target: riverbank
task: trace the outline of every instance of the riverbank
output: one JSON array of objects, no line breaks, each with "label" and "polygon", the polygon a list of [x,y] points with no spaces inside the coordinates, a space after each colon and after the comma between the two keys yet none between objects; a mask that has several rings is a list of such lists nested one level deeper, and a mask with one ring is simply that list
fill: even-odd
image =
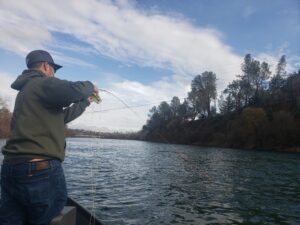
[{"label": "riverbank", "polygon": [[225,115],[217,115],[213,117],[189,121],[183,121],[179,118],[168,121],[164,126],[150,129],[150,126],[143,129],[141,139],[148,141],[162,142],[203,146],[214,146],[228,148],[267,150],[293,152],[300,152],[300,115],[288,110],[270,111],[261,107],[247,107],[240,111]]},{"label": "riverbank", "polygon": [[[105,133],[105,136],[101,133],[90,135],[86,135],[77,133],[77,135],[69,136],[67,137],[70,138],[95,138],[106,139],[127,140],[133,140],[150,142],[155,143],[179,144],[189,145],[191,146],[208,147],[215,147],[227,149],[238,149],[249,150],[264,151],[283,152],[296,153],[300,153],[300,147],[277,147],[275,146],[271,148],[257,148],[254,146],[250,147],[252,148],[247,147],[243,148],[234,146],[231,147],[227,145],[205,144],[197,142],[191,143],[182,143],[174,142],[163,140],[149,140],[143,139],[140,132],[132,133],[131,132],[129,136],[128,133],[121,133],[119,132],[115,133]],[[85,133],[89,132],[90,131],[85,131]]]}]

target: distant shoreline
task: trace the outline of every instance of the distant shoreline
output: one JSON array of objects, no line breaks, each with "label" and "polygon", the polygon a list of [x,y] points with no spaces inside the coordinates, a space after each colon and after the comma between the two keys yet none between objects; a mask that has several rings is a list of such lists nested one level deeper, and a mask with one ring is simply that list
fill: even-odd
[{"label": "distant shoreline", "polygon": [[77,135],[75,136],[69,136],[66,138],[95,138],[104,139],[131,140],[141,141],[154,143],[171,144],[186,145],[190,146],[209,147],[216,147],[228,149],[234,149],[249,150],[260,151],[277,152],[296,153],[300,153],[300,147],[278,148],[280,147],[267,149],[257,148],[252,148],[232,147],[215,145],[206,145],[198,143],[193,143],[189,144],[185,143],[177,143],[156,141],[147,140],[139,139],[131,139],[112,137],[108,137],[110,136],[103,137],[100,135]]},{"label": "distant shoreline", "polygon": [[[124,140],[131,140],[148,142],[155,143],[170,144],[187,145],[191,146],[208,147],[216,147],[228,149],[234,149],[249,150],[260,151],[277,152],[296,153],[300,154],[300,147],[278,148],[280,147],[267,149],[257,148],[251,148],[231,147],[226,146],[210,145],[206,145],[198,143],[193,143],[189,144],[185,143],[177,143],[167,142],[169,143],[164,142],[147,140],[137,139],[132,139],[134,138],[129,139],[123,138],[119,138],[111,136],[112,137],[106,136],[104,137],[100,135],[76,135],[72,136],[68,136],[65,138],[94,138],[105,139]],[[0,141],[0,147],[2,147],[5,143],[6,138],[1,138]]]}]

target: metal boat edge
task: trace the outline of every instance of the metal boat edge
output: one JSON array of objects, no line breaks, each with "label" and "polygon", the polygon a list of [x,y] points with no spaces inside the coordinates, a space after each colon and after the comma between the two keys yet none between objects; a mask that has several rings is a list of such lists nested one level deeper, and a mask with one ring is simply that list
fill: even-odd
[{"label": "metal boat edge", "polygon": [[72,206],[76,208],[76,225],[90,225],[88,224],[95,225],[103,225],[105,224],[99,221],[101,220],[99,220],[93,216],[91,212],[90,212],[73,199],[70,197],[68,197],[66,206]]}]

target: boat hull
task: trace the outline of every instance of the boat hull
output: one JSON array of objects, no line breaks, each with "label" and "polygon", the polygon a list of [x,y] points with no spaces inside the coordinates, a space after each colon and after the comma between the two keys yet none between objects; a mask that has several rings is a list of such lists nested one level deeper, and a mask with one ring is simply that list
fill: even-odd
[{"label": "boat hull", "polygon": [[88,211],[82,206],[74,200],[72,198],[68,197],[67,204],[67,206],[72,206],[76,208],[76,225],[105,225],[102,223],[97,219]]}]

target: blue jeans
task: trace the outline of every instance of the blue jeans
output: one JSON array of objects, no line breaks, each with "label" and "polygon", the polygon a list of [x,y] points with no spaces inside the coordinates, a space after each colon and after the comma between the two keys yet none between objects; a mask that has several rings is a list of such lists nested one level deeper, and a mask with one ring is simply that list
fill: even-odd
[{"label": "blue jeans", "polygon": [[49,165],[48,169],[38,170],[37,171],[35,163],[30,163],[28,162],[19,164],[3,163],[1,170],[1,189],[0,212],[0,225],[48,225],[55,216],[59,215],[65,204],[67,199],[67,195],[66,184],[63,170],[60,161],[56,160],[49,160]]}]

